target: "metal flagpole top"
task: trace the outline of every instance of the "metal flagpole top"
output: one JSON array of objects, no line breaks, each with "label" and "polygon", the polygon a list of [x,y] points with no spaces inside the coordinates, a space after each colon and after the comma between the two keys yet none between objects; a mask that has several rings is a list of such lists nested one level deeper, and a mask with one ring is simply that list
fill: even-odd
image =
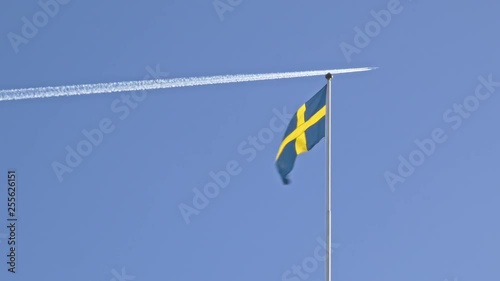
[{"label": "metal flagpole top", "polygon": [[331,80],[333,76],[330,72],[326,74],[325,77],[325,78],[329,80],[330,78]]}]

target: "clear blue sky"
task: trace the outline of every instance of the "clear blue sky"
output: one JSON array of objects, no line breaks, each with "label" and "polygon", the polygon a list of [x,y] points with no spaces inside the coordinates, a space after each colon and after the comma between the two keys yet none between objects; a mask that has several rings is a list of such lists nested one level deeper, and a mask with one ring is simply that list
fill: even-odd
[{"label": "clear blue sky", "polygon": [[[498,128],[500,87],[488,97],[488,87],[479,88],[482,99],[473,97],[481,76],[500,82],[499,4],[495,1],[403,1],[387,25],[356,52],[346,57],[340,46],[344,42],[355,47],[356,26],[362,29],[374,19],[370,11],[386,10],[391,1],[231,1],[234,7],[220,18],[211,1],[77,1],[59,5],[41,28],[19,43],[11,44],[12,33],[22,36],[23,19],[43,21],[42,8],[35,2],[1,2],[0,7],[0,89],[4,89],[145,79],[149,69],[158,68],[170,77],[380,66],[376,71],[335,76],[333,82],[332,170],[333,242],[340,245],[333,250],[333,281],[455,281],[496,280],[500,277],[499,179],[500,135]],[[325,85],[324,77],[150,91],[141,102],[124,102],[122,93],[0,103],[0,183],[0,280],[72,280],[76,281],[147,280],[291,280],[324,280],[324,262],[306,274],[293,273],[295,265],[315,266],[314,253],[325,233],[325,156],[324,140],[310,152],[300,156],[290,176],[293,185],[283,187],[273,162],[284,132],[269,131],[271,120],[276,128],[282,125],[272,110],[293,112]],[[9,168],[17,170],[17,274],[7,272],[8,245],[5,239],[7,204],[6,175]],[[193,207],[194,189],[201,190],[212,181],[209,173],[224,170],[228,164],[240,173],[230,176],[230,183],[186,224],[178,206],[182,203]],[[112,128],[82,161],[59,180],[52,163],[66,164],[67,146],[74,150],[86,138],[81,131],[97,129],[102,121]],[[434,129],[441,134],[435,148],[409,176],[390,187],[384,175],[388,172],[398,176],[399,157],[420,156],[415,140],[432,138]],[[253,149],[247,138],[261,134],[267,142]],[[473,112],[456,112],[465,99]]]}]

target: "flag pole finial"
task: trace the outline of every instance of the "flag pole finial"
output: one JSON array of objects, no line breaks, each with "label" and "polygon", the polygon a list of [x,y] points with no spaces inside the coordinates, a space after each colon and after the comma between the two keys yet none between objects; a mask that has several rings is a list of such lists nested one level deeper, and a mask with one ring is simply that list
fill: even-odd
[{"label": "flag pole finial", "polygon": [[331,73],[327,73],[325,76],[325,78],[329,80],[330,79],[332,79],[333,75]]}]

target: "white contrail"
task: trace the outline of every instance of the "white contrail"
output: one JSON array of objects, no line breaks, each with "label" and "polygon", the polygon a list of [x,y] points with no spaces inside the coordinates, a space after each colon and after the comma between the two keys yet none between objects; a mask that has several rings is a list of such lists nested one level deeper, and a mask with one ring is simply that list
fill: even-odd
[{"label": "white contrail", "polygon": [[324,70],[310,71],[292,72],[257,74],[224,75],[220,76],[181,78],[133,81],[76,85],[49,87],[45,87],[18,89],[0,90],[0,101],[18,100],[27,99],[44,98],[79,95],[121,92],[128,91],[136,91],[171,88],[195,86],[255,81],[306,77],[324,75],[328,73],[334,74],[338,74],[367,71],[377,68],[375,67],[364,67],[362,68],[339,69],[333,70]]}]

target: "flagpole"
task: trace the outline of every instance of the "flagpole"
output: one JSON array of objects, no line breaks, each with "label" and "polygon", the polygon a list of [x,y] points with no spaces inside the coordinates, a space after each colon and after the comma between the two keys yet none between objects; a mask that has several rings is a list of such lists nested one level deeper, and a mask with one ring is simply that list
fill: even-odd
[{"label": "flagpole", "polygon": [[327,184],[326,193],[326,241],[327,247],[326,270],[326,281],[331,281],[331,140],[330,136],[331,118],[331,86],[332,74],[328,73],[325,77],[327,80],[327,86],[325,126],[326,154],[326,186]]}]

